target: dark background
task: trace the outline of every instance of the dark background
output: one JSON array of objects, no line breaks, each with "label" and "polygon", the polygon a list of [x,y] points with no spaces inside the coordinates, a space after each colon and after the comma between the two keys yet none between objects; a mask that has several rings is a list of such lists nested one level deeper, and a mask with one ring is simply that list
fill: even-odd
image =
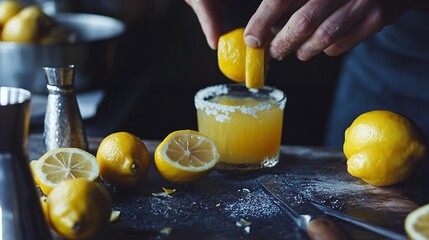
[{"label": "dark background", "polygon": [[[117,41],[117,73],[104,83],[107,95],[96,117],[86,122],[88,134],[103,137],[114,131],[128,131],[144,139],[162,139],[172,131],[180,129],[197,129],[197,123],[193,100],[194,94],[200,89],[210,85],[232,82],[223,76],[218,67],[216,52],[209,48],[193,10],[184,1],[174,0],[143,1],[139,0],[93,0],[76,7],[82,12],[96,13],[115,17],[123,21],[127,27],[125,34]],[[288,98],[285,110],[282,143],[292,145],[321,145],[332,98],[341,57],[333,58],[322,54],[307,62],[301,62],[292,54],[280,62],[271,60],[266,84],[277,87],[285,92]],[[257,7],[260,1],[232,1],[233,5],[229,17],[225,19],[228,28],[243,27]]]}]

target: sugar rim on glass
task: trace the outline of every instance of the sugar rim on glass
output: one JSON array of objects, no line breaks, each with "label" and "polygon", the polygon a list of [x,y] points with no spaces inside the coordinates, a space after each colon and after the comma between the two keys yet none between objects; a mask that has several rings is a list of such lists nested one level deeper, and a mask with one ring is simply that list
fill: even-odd
[{"label": "sugar rim on glass", "polygon": [[[269,104],[265,103],[254,106],[235,106],[225,105],[218,103],[208,101],[206,100],[210,98],[227,94],[229,91],[228,86],[237,87],[243,86],[245,89],[244,85],[238,84],[223,84],[221,85],[216,85],[207,87],[198,91],[195,96],[194,99],[196,109],[202,110],[208,115],[215,115],[217,122],[223,122],[227,121],[231,119],[230,114],[236,111],[239,111],[245,114],[251,115],[256,118],[257,111],[266,111],[271,109],[273,104]],[[275,88],[267,86],[263,88],[270,91],[269,96],[274,100],[281,110],[284,110],[286,102],[286,96],[283,91]],[[248,89],[249,92],[254,93],[258,93],[260,89]]]}]

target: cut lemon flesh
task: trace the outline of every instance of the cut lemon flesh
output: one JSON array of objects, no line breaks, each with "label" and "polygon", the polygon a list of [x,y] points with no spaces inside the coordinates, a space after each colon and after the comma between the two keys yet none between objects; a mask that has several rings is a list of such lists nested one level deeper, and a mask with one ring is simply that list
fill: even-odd
[{"label": "cut lemon flesh", "polygon": [[209,173],[219,160],[219,155],[216,143],[204,135],[198,132],[190,130],[180,130],[170,134],[160,143],[155,152],[155,163],[158,170],[161,175],[170,182],[182,184],[192,182],[200,179]]},{"label": "cut lemon flesh", "polygon": [[410,238],[416,240],[425,239],[429,239],[429,204],[427,204],[421,207],[420,207],[408,214],[405,220],[405,229],[407,233]]},{"label": "cut lemon flesh", "polygon": [[264,65],[265,65],[264,58],[265,51],[264,48],[257,48],[247,47],[246,50],[246,66],[245,71],[246,75],[245,82],[247,88],[260,88],[264,87],[265,78],[265,74]]},{"label": "cut lemon flesh", "polygon": [[93,182],[99,176],[99,166],[95,156],[88,152],[77,148],[57,148],[46,153],[37,161],[34,170],[39,186],[44,194],[48,195],[53,188],[61,182],[67,179],[83,178]]}]

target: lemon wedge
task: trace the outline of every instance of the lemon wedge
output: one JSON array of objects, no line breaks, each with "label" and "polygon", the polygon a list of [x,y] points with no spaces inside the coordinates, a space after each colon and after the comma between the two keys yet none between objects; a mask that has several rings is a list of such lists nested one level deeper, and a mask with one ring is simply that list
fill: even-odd
[{"label": "lemon wedge", "polygon": [[217,163],[219,160],[219,153],[215,142],[199,132],[191,130],[180,130],[171,133],[160,143],[155,152],[154,160],[159,173],[167,180],[173,183],[182,184],[190,183],[198,180],[207,175]]},{"label": "lemon wedge", "polygon": [[37,162],[32,168],[36,178],[36,181],[45,195],[49,195],[52,189],[58,184],[67,179],[83,178],[90,181],[93,181],[99,177],[99,166],[96,157],[89,152],[76,148],[58,148],[46,152]]},{"label": "lemon wedge", "polygon": [[265,66],[264,57],[265,52],[264,48],[258,48],[246,47],[246,63],[245,72],[246,76],[245,79],[245,83],[247,88],[260,88],[264,87],[265,83],[265,75],[264,64]]},{"label": "lemon wedge", "polygon": [[218,64],[219,68],[224,75],[230,79],[237,82],[245,82],[247,88],[262,88],[265,83],[265,48],[254,48],[246,46],[243,36],[244,34],[244,28],[238,28],[223,35],[219,38],[218,49]]}]

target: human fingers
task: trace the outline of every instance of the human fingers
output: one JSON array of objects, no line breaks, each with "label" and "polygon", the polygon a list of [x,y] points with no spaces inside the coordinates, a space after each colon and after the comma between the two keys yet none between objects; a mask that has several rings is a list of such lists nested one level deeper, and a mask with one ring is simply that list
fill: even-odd
[{"label": "human fingers", "polygon": [[296,0],[291,1],[281,0],[263,0],[256,11],[251,18],[248,23],[245,29],[244,35],[244,39],[247,45],[254,48],[264,46],[268,42],[271,29],[278,20],[284,16],[285,12],[289,9]]},{"label": "human fingers", "polygon": [[272,27],[271,30],[273,34],[276,34],[281,31],[281,30],[287,22],[292,15],[294,13],[305,4],[308,0],[298,0],[294,2],[289,8],[280,18]]},{"label": "human fingers", "polygon": [[381,12],[376,10],[371,10],[373,11],[368,12],[366,16],[360,21],[349,29],[345,35],[333,44],[328,47],[323,51],[329,56],[337,56],[347,51],[352,48],[360,42],[375,33],[381,31],[384,25]]},{"label": "human fingers", "polygon": [[319,25],[322,22],[333,12],[340,7],[345,4],[346,0],[310,0],[292,15],[290,19],[272,41],[269,49],[271,56],[276,59],[280,60],[285,56],[298,48],[303,42],[307,40]]},{"label": "human fingers", "polygon": [[216,5],[215,0],[184,0],[192,8],[196,15],[200,24],[209,46],[213,49],[217,49],[218,41],[221,34],[221,28],[218,10]]},{"label": "human fingers", "polygon": [[407,7],[407,1],[400,1],[380,0],[375,4],[371,4],[372,8],[366,11],[366,13],[361,20],[354,25],[337,41],[332,45],[325,49],[324,52],[329,56],[337,56],[347,51],[352,48],[360,42],[365,39],[377,32],[381,31],[383,28],[385,26],[392,23],[399,18],[399,17]]},{"label": "human fingers", "polygon": [[[310,59],[338,41],[353,26],[368,14],[368,9],[372,8],[373,2],[372,0],[359,0],[357,1],[351,1],[337,9],[327,18],[322,22],[312,34],[296,51],[298,59],[305,61]],[[375,25],[369,25],[367,31],[371,32],[373,28],[379,27]]]}]

